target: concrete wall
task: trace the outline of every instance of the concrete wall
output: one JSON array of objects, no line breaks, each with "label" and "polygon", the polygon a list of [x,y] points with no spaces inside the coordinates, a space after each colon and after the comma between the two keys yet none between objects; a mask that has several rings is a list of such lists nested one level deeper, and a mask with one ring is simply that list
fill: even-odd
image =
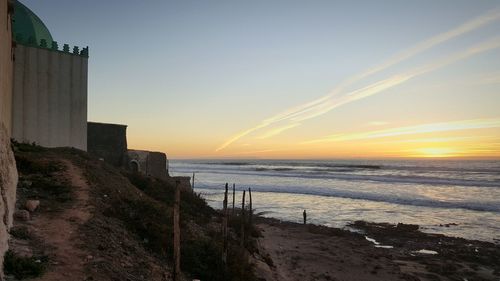
[{"label": "concrete wall", "polygon": [[46,147],[73,147],[87,151],[87,102],[88,58],[67,52],[27,46],[18,44],[15,51],[12,132],[12,137],[21,142],[33,142]]},{"label": "concrete wall", "polygon": [[12,47],[10,20],[8,12],[7,0],[0,0],[0,196],[0,272],[0,280],[3,280],[3,257],[8,248],[8,232],[11,227],[16,196],[16,190],[18,178],[15,161],[10,145],[11,104],[12,90],[12,69],[13,67],[11,45]]},{"label": "concrete wall", "polygon": [[11,130],[12,100],[12,76],[13,70],[12,61],[13,55],[11,33],[11,24],[10,15],[8,15],[8,9],[7,0],[1,0],[0,3],[0,66],[0,121],[4,126],[10,136]]},{"label": "concrete wall", "polygon": [[129,150],[128,153],[129,169],[130,167],[133,171],[133,167],[136,163],[138,166],[138,172],[151,176],[162,179],[166,179],[168,177],[167,162],[167,158],[165,154],[160,152],[154,152],[138,150]]},{"label": "concrete wall", "polygon": [[121,167],[128,165],[127,156],[127,145],[126,132],[127,126],[125,125],[112,124],[88,122],[87,134],[88,152],[98,157],[115,166]]}]

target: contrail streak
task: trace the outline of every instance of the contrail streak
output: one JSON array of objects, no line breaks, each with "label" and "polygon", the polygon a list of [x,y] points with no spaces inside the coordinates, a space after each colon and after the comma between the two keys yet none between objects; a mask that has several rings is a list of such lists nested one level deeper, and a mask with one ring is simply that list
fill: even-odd
[{"label": "contrail streak", "polygon": [[412,126],[365,132],[349,134],[338,134],[315,140],[303,142],[303,144],[319,143],[324,142],[334,142],[369,139],[389,137],[405,135],[410,135],[417,134],[438,132],[455,131],[475,129],[496,128],[500,128],[500,118],[487,118],[483,119],[474,119],[457,121],[436,123],[423,124]]},{"label": "contrail streak", "polygon": [[385,62],[375,67],[369,69],[357,75],[351,77],[336,87],[327,95],[307,103],[290,108],[278,114],[264,120],[256,126],[240,132],[233,136],[216,149],[215,152],[220,151],[239,139],[247,135],[277,122],[289,120],[303,120],[310,119],[300,115],[315,117],[321,114],[316,113],[309,113],[317,109],[325,108],[319,111],[325,113],[327,108],[333,109],[329,103],[331,98],[342,92],[344,88],[360,80],[369,76],[380,72],[394,65],[410,58],[431,48],[454,38],[473,31],[481,27],[500,19],[500,10],[495,10],[466,22],[459,26],[443,33],[437,35],[421,42],[411,48],[396,55]]},{"label": "contrail streak", "polygon": [[347,93],[347,94],[335,99],[331,99],[317,106],[308,114],[304,114],[301,116],[290,118],[291,121],[298,122],[313,118],[325,114],[333,109],[345,104],[374,95],[388,89],[401,84],[411,79],[458,61],[465,59],[474,55],[500,47],[500,38],[495,38],[491,40],[486,41],[464,51],[455,53],[436,62],[415,69],[406,73],[398,74],[384,80],[379,81],[363,88]]},{"label": "contrail streak", "polygon": [[271,130],[262,135],[256,138],[259,139],[264,139],[269,138],[273,136],[277,135],[284,131],[298,126],[302,124],[298,123],[294,123],[281,127]]}]

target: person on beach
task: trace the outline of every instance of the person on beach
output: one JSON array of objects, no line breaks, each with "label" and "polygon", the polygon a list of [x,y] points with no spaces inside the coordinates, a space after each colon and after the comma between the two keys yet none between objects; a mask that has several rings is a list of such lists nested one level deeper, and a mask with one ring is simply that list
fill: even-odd
[{"label": "person on beach", "polygon": [[303,222],[305,226],[307,218],[306,210],[304,210],[303,213]]}]

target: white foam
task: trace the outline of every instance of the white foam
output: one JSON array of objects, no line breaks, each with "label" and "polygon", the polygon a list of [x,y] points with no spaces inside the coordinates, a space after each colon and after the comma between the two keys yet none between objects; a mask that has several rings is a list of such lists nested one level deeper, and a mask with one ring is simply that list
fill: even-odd
[{"label": "white foam", "polygon": [[413,251],[414,253],[425,254],[435,255],[439,253],[436,251],[424,249],[420,249],[422,250],[414,251]]},{"label": "white foam", "polygon": [[388,245],[379,245],[381,244],[374,239],[367,236],[365,236],[365,239],[370,242],[372,242],[375,246],[376,248],[380,248],[391,249],[395,247]]}]

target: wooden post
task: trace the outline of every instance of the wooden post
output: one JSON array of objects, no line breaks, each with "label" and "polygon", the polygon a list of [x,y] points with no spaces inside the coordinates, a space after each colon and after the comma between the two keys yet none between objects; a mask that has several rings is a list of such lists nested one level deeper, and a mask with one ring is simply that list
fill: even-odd
[{"label": "wooden post", "polygon": [[179,218],[180,214],[179,210],[180,204],[180,181],[176,181],[175,190],[174,208],[173,213],[173,218],[174,224],[173,228],[174,252],[173,256],[174,258],[174,280],[176,281],[180,280],[180,273],[181,275],[180,266],[180,231]]},{"label": "wooden post", "polygon": [[244,247],[244,240],[245,234],[244,236],[245,222],[245,190],[243,190],[242,202],[241,215],[241,239],[240,243],[241,247]]},{"label": "wooden post", "polygon": [[233,182],[233,187],[232,202],[232,215],[234,218],[235,212],[235,185]]},{"label": "wooden post", "polygon": [[227,202],[228,196],[228,183],[225,184],[225,189],[223,205],[223,212],[222,229],[223,243],[222,256],[222,260],[223,264],[226,264],[227,260],[228,237],[228,232],[227,228],[228,216]]},{"label": "wooden post", "polygon": [[194,191],[195,185],[195,172],[193,172],[192,177],[192,188]]},{"label": "wooden post", "polygon": [[249,188],[249,224],[251,227],[252,223],[253,212],[252,205],[252,197],[251,188]]}]

